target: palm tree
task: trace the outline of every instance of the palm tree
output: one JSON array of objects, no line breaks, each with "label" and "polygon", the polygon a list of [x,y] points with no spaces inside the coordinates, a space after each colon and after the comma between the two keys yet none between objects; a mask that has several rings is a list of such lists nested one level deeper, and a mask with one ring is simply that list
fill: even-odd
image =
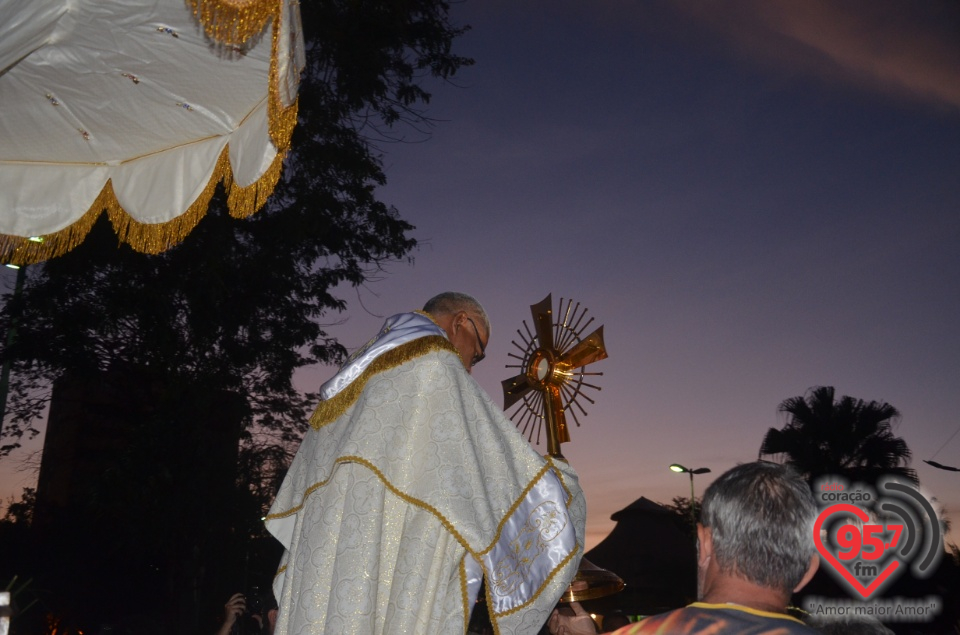
[{"label": "palm tree", "polygon": [[787,415],[788,419],[783,429],[769,429],[764,438],[760,450],[760,455],[781,455],[812,483],[820,477],[830,475],[842,476],[852,482],[861,482],[873,485],[884,475],[900,476],[917,484],[917,472],[907,467],[912,453],[903,439],[894,435],[892,425],[899,421],[900,414],[896,408],[884,402],[871,401],[867,402],[847,396],[835,400],[833,387],[816,387],[809,390],[806,395],[786,399],[778,406],[778,411]]}]

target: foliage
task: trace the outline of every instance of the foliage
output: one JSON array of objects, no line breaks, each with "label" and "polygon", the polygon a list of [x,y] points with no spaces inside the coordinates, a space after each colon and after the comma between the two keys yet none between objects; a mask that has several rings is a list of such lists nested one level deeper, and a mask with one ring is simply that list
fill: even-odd
[{"label": "foliage", "polygon": [[917,479],[915,471],[907,467],[912,454],[904,440],[894,435],[892,426],[900,420],[900,413],[892,406],[884,402],[860,400],[845,395],[836,401],[834,387],[815,387],[805,395],[786,399],[779,406],[779,411],[789,417],[786,424],[781,430],[770,428],[762,441],[760,455],[781,455],[812,483],[817,478],[828,475],[841,476],[853,482],[875,483],[882,475],[900,476],[916,483]]},{"label": "foliage", "polygon": [[24,488],[20,501],[14,501],[12,497],[9,499],[6,512],[0,523],[22,524],[27,526],[31,523],[36,500],[36,488]]},{"label": "foliage", "polygon": [[678,496],[673,498],[670,504],[659,503],[668,510],[674,512],[681,520],[684,526],[691,536],[696,536],[696,524],[700,521],[701,501],[695,498],[692,503],[693,509],[691,512],[691,498]]}]

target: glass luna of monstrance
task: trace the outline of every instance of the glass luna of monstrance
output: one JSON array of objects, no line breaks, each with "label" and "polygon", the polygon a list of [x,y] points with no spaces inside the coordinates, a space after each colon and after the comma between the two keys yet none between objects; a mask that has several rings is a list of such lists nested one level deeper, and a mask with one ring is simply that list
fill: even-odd
[{"label": "glass luna of monstrance", "polygon": [[[584,391],[601,389],[586,379],[603,374],[584,370],[586,366],[606,358],[602,325],[583,337],[594,318],[586,318],[587,310],[571,300],[561,298],[558,314],[553,314],[551,294],[543,300],[531,306],[533,330],[523,321],[524,330],[517,331],[521,341],[511,342],[521,352],[508,355],[518,360],[519,364],[508,364],[506,368],[519,368],[518,374],[502,382],[504,394],[504,411],[516,406],[511,418],[532,443],[534,434],[539,444],[542,431],[546,432],[547,452],[550,457],[564,460],[559,444],[571,441],[565,416],[568,411],[579,428],[578,409],[582,417],[587,414],[580,400],[596,403]],[[614,573],[596,566],[583,557],[577,573],[561,598],[563,602],[590,600],[616,593],[624,588],[624,581]]]}]

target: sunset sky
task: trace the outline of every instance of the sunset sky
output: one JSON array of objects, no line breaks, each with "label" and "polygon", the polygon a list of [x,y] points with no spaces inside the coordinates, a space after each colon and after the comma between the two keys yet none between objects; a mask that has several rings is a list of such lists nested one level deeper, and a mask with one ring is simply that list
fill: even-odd
[{"label": "sunset sky", "polygon": [[[641,496],[663,502],[689,494],[689,479],[668,470],[670,462],[713,470],[695,479],[698,497],[715,476],[738,463],[755,459],[766,429],[784,425],[777,404],[821,384],[835,387],[838,395],[889,402],[903,414],[895,431],[909,444],[923,487],[944,504],[956,527],[960,521],[960,473],[933,469],[923,459],[960,467],[960,390],[960,4],[944,2],[733,0],[723,3],[673,2],[470,0],[452,5],[453,21],[473,26],[454,49],[477,60],[450,85],[435,85],[428,113],[436,122],[428,134],[406,129],[403,142],[380,142],[389,183],[380,194],[416,227],[419,249],[361,290],[343,289],[350,308],[329,331],[351,349],[363,344],[389,314],[416,308],[440,290],[462,290],[483,302],[494,325],[486,357],[473,376],[501,404],[500,381],[514,374],[508,354],[530,307],[548,294],[579,301],[603,328],[610,358],[595,365],[601,390],[563,451],[581,476],[589,508],[588,549],[614,526],[609,516]],[[323,366],[303,372],[297,380],[313,391],[335,371]]]},{"label": "sunset sky", "polygon": [[[667,471],[672,462],[714,471],[694,478],[698,496],[718,473],[756,456],[766,429],[783,425],[776,406],[816,385],[832,385],[839,395],[890,402],[903,414],[896,432],[909,443],[923,485],[960,519],[960,473],[935,470],[921,459],[960,465],[960,417],[960,14],[956,3],[858,2],[513,2],[484,0],[453,5],[455,21],[473,26],[457,49],[478,61],[451,86],[438,86],[428,112],[437,122],[429,137],[408,132],[405,143],[382,143],[389,182],[382,194],[414,225],[421,244],[411,265],[397,263],[381,281],[353,294],[347,323],[333,328],[350,347],[360,346],[390,313],[419,307],[433,293],[451,288],[472,293],[484,303],[494,324],[492,342],[474,377],[501,404],[500,381],[514,374],[508,354],[530,306],[548,295],[579,300],[604,328],[610,358],[594,365],[602,390],[563,450],[582,477],[590,512],[588,546],[597,543],[613,525],[608,516],[641,496],[664,502],[690,493],[688,476]],[[305,375],[306,385],[326,379],[331,369]]]}]

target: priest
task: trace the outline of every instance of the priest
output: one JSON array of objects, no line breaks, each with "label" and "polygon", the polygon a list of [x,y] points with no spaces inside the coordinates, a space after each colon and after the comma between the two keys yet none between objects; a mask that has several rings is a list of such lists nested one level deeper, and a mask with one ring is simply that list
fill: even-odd
[{"label": "priest", "polygon": [[472,367],[483,359],[491,327],[483,307],[469,295],[448,291],[430,299],[421,311],[396,315],[321,388],[322,399],[266,521],[267,528],[286,547],[273,587],[280,606],[275,633],[430,634],[465,633],[483,579],[489,617],[498,633],[537,633],[577,570],[583,550],[585,503],[574,472],[564,461],[538,455],[470,375]]}]

